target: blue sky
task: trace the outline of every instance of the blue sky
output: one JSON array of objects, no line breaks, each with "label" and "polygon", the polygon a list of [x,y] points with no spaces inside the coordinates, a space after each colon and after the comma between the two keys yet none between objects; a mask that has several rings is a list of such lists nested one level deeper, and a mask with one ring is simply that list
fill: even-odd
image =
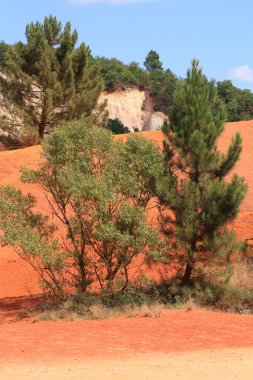
[{"label": "blue sky", "polygon": [[178,75],[183,76],[193,57],[198,58],[207,76],[218,80],[231,79],[236,86],[253,90],[253,0],[7,0],[1,2],[0,23],[0,38],[10,44],[24,39],[24,32],[26,24],[32,21],[42,21],[45,15],[53,14],[64,23],[69,20],[79,33],[79,42],[83,41],[90,46],[93,54],[108,57],[116,57],[126,63],[133,61],[142,63],[148,51],[152,49],[158,51],[165,68],[170,68]]}]

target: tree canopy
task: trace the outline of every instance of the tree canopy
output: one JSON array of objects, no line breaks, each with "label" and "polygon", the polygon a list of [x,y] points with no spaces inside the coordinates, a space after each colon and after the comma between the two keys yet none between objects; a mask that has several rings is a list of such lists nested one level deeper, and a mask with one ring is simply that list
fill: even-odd
[{"label": "tree canopy", "polygon": [[108,90],[113,90],[127,86],[137,86],[141,87],[147,85],[147,76],[144,70],[135,62],[133,62],[127,65],[115,58],[111,58],[99,57],[94,60],[97,62],[100,69],[100,73],[103,79],[105,84],[105,88]]},{"label": "tree canopy", "polygon": [[152,50],[147,54],[147,55],[144,62],[144,65],[147,70],[148,71],[163,70],[162,61],[161,63],[159,55],[156,51]]},{"label": "tree canopy", "polygon": [[[179,78],[168,68],[164,69],[158,53],[152,49],[147,55],[144,62],[144,69],[138,63],[134,62],[127,65],[115,58],[109,59],[102,57],[96,59],[100,67],[100,71],[105,83],[106,90],[114,90],[118,88],[129,86],[137,86],[149,90],[154,103],[154,107],[155,111],[160,111],[168,114],[173,104],[173,97],[177,82],[185,79]],[[227,117],[226,121],[231,121],[248,120],[253,118],[253,93],[249,90],[242,90],[234,86],[230,80],[225,80],[214,84],[217,88],[219,98],[225,103],[226,113]]]},{"label": "tree canopy", "polygon": [[102,57],[95,58],[100,68],[100,72],[105,84],[105,88],[110,91],[128,86],[135,86],[149,90],[151,96],[154,102],[154,107],[155,111],[161,111],[168,115],[168,111],[173,101],[173,95],[176,83],[178,79],[174,73],[169,69],[164,70],[162,64],[159,59],[159,54],[153,50],[148,53],[144,63],[145,69],[141,67],[138,63],[132,62],[127,65],[120,61],[114,58],[109,59]]},{"label": "tree canopy", "polygon": [[33,266],[45,287],[61,297],[71,292],[84,293],[95,283],[104,291],[112,293],[125,290],[129,280],[129,270],[133,261],[141,254],[151,256],[156,254],[160,243],[159,232],[147,223],[146,210],[156,192],[156,183],[163,170],[163,160],[161,152],[153,143],[138,136],[130,136],[125,144],[121,141],[115,141],[111,133],[105,129],[85,126],[80,122],[54,130],[43,145],[43,159],[38,170],[23,169],[22,181],[38,184],[45,194],[53,220],[34,210],[36,199],[29,194],[25,195],[13,187],[0,187],[0,228],[2,233],[0,238],[2,245],[9,245],[15,248],[19,255]]},{"label": "tree canopy", "polygon": [[5,62],[5,76],[1,76],[1,82],[4,98],[13,103],[12,112],[16,112],[18,118],[15,124],[12,120],[5,120],[5,129],[15,135],[16,131],[25,126],[33,127],[38,131],[40,138],[44,137],[45,131],[62,121],[80,119],[91,114],[96,105],[98,97],[103,87],[103,83],[99,75],[99,71],[96,65],[91,63],[91,51],[83,42],[76,48],[78,34],[76,30],[72,30],[69,21],[63,28],[61,23],[54,17],[50,16],[45,18],[43,23],[38,22],[27,25],[25,34],[26,38],[26,43],[19,42],[9,49]]},{"label": "tree canopy", "polygon": [[217,88],[219,97],[224,101],[227,113],[227,121],[233,121],[248,120],[253,119],[253,95],[251,91],[246,89],[242,90],[234,86],[230,80],[225,80],[221,82],[217,82]]}]

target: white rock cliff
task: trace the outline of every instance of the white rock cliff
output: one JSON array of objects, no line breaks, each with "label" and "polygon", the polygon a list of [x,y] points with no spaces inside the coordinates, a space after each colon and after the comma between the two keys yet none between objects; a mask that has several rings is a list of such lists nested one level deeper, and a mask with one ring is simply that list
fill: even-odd
[{"label": "white rock cliff", "polygon": [[148,91],[135,88],[128,88],[114,91],[109,93],[107,92],[102,93],[99,99],[99,104],[105,100],[107,101],[107,109],[109,113],[109,117],[112,119],[118,118],[130,131],[134,131],[134,129],[138,129],[140,131],[156,130],[161,128],[164,122],[167,118],[166,115],[161,112],[155,112],[153,106],[153,102]]}]

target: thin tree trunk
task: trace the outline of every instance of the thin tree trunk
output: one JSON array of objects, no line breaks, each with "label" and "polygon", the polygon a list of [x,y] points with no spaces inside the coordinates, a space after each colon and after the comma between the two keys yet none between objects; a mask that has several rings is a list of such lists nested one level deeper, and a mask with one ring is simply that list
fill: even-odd
[{"label": "thin tree trunk", "polygon": [[80,272],[81,278],[80,286],[81,290],[82,293],[86,291],[87,283],[86,272],[85,267],[84,258],[82,254],[80,254],[78,258]]},{"label": "thin tree trunk", "polygon": [[193,265],[192,262],[187,262],[185,269],[184,275],[182,279],[181,285],[183,286],[187,286],[191,285],[191,277],[193,269]]},{"label": "thin tree trunk", "polygon": [[45,124],[44,123],[40,123],[39,128],[39,135],[40,139],[42,139],[43,140],[45,132]]},{"label": "thin tree trunk", "polygon": [[190,246],[187,251],[187,260],[184,275],[182,279],[181,285],[184,286],[190,286],[192,283],[191,278],[194,266],[194,253],[196,250],[196,245],[197,239],[195,239],[191,241]]}]

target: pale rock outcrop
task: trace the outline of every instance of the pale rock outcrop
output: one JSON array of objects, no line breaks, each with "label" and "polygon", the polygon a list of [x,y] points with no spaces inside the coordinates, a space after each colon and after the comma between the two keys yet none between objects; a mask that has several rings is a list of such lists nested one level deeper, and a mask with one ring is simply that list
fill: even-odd
[{"label": "pale rock outcrop", "polygon": [[112,119],[118,118],[124,125],[128,127],[130,131],[134,131],[135,129],[142,131],[156,130],[160,129],[164,122],[167,118],[166,115],[161,112],[155,112],[153,106],[153,102],[148,91],[146,90],[141,90],[137,88],[129,88],[113,91],[115,92],[106,92],[102,93],[99,99],[99,104],[106,100],[107,102],[107,109],[109,113],[109,117]]}]

